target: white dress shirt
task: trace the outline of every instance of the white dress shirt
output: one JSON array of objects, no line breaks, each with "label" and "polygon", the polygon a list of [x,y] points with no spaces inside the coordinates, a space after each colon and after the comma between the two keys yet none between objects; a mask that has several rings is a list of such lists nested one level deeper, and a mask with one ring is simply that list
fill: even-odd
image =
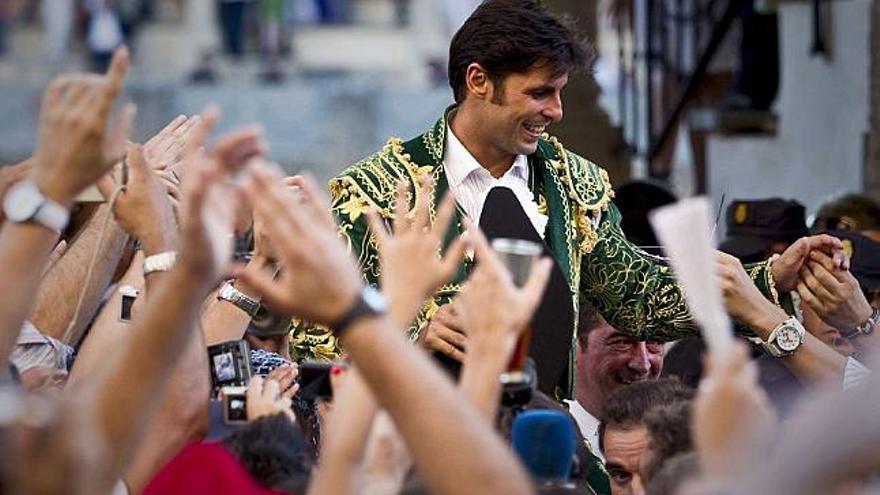
[{"label": "white dress shirt", "polygon": [[589,447],[593,454],[600,458],[602,462],[606,462],[599,448],[599,429],[600,421],[593,416],[587,411],[575,400],[566,400],[564,401],[568,406],[569,412],[575,420],[582,435],[588,443]]},{"label": "white dress shirt", "polygon": [[489,190],[496,186],[502,186],[511,189],[516,196],[538,234],[543,238],[548,217],[538,212],[538,206],[529,187],[529,170],[527,156],[517,155],[511,168],[501,177],[496,179],[483,167],[477,161],[454,134],[448,125],[443,161],[450,188],[458,203],[470,219],[478,226],[482,210]]}]

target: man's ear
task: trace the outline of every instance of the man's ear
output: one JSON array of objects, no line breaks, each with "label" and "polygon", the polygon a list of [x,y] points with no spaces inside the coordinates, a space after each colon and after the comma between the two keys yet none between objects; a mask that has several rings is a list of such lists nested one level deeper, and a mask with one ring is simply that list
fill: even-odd
[{"label": "man's ear", "polygon": [[481,100],[485,100],[492,96],[493,84],[486,71],[479,63],[471,63],[467,68],[465,78],[466,87],[469,95]]}]

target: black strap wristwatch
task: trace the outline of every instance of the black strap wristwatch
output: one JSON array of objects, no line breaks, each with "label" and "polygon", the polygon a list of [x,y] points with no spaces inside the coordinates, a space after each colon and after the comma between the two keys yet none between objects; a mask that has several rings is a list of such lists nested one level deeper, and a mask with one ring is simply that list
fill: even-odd
[{"label": "black strap wristwatch", "polygon": [[365,286],[362,290],[353,304],[336,323],[330,325],[330,327],[338,337],[345,333],[346,330],[356,321],[366,317],[373,317],[383,315],[387,312],[387,303],[382,293],[370,286]]}]

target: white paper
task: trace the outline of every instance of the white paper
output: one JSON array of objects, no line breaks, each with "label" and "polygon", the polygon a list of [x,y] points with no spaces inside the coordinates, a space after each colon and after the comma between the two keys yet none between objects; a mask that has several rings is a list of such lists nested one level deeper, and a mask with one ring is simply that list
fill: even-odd
[{"label": "white paper", "polygon": [[706,197],[697,197],[682,200],[672,205],[657,209],[649,217],[658,239],[663,247],[693,316],[701,328],[702,334],[710,352],[717,356],[725,355],[730,351],[733,342],[730,321],[724,308],[716,274],[715,245],[712,235],[711,207]]}]

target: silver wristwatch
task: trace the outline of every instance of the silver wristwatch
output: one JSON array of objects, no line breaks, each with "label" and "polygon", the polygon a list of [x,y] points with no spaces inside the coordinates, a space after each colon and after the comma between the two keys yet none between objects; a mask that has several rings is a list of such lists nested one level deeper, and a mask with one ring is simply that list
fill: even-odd
[{"label": "silver wristwatch", "polygon": [[252,317],[256,314],[260,307],[260,303],[235,288],[232,281],[226,281],[217,293],[217,298],[231,303]]},{"label": "silver wristwatch", "polygon": [[871,335],[880,321],[880,308],[874,308],[871,314],[867,320],[854,328],[849,332],[845,333],[844,336],[849,339],[853,339],[862,336]]},{"label": "silver wristwatch", "polygon": [[70,217],[70,212],[66,207],[47,198],[43,195],[34,182],[29,179],[25,179],[11,186],[3,198],[3,209],[5,216],[9,221],[18,223],[27,222],[35,222],[53,231],[60,232],[66,228]]},{"label": "silver wristwatch", "polygon": [[795,318],[791,317],[780,324],[770,333],[766,342],[762,341],[762,345],[773,357],[784,357],[793,354],[805,340],[806,331],[802,324]]}]

